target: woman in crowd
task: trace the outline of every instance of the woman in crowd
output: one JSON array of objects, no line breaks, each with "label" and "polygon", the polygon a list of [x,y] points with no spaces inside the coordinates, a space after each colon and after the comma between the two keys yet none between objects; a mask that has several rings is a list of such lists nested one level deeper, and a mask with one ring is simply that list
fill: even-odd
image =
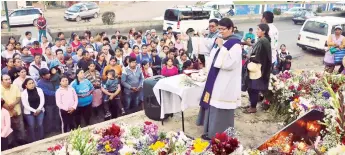
[{"label": "woman in crowd", "polygon": [[61,72],[61,71],[58,64],[50,66],[50,70],[49,71],[51,75],[50,77],[50,81],[53,85],[55,89],[56,90],[57,90],[60,84]]},{"label": "woman in crowd", "polygon": [[6,59],[6,67],[4,67],[1,71],[2,74],[8,74],[9,71],[13,69],[15,69],[14,66],[13,58],[10,58]]},{"label": "woman in crowd", "polygon": [[269,26],[266,24],[259,24],[257,29],[257,33],[258,41],[254,46],[252,50],[252,54],[251,54],[249,59],[250,62],[247,66],[249,73],[249,77],[243,77],[248,79],[248,91],[250,103],[250,106],[246,107],[246,109],[242,112],[247,113],[256,113],[256,106],[258,102],[260,92],[268,90],[268,87],[271,70],[271,63],[270,63],[272,58],[271,53],[271,39],[268,34],[269,30]]},{"label": "woman in crowd", "polygon": [[81,44],[80,39],[79,41],[79,36],[75,33],[71,39],[73,40],[71,44],[72,48],[72,49],[75,53],[78,49],[78,48]]},{"label": "woman in crowd", "polygon": [[95,62],[96,68],[96,69],[100,74],[101,76],[103,73],[103,71],[106,65],[107,65],[107,61],[105,59],[105,54],[103,52],[99,52],[97,55]]},{"label": "woman in crowd", "polygon": [[2,114],[1,123],[1,151],[7,150],[9,148],[8,145],[9,143],[8,138],[13,131],[13,129],[11,127],[11,119],[9,111],[7,111],[4,107],[5,102],[1,97],[1,116]]},{"label": "woman in crowd", "polygon": [[121,65],[122,67],[123,65],[123,53],[122,49],[118,48],[115,50],[115,56],[117,60],[117,64]]},{"label": "woman in crowd", "polygon": [[84,32],[84,36],[88,42],[89,43],[90,43],[91,33],[91,31],[87,30]]},{"label": "woman in crowd", "polygon": [[72,82],[75,78],[76,74],[75,74],[77,67],[77,65],[73,63],[73,60],[71,56],[67,55],[64,57],[65,65],[66,65],[64,71],[64,73],[63,73],[69,80],[69,82]]},{"label": "woman in crowd", "polygon": [[27,79],[30,78],[31,78],[31,77],[27,75],[27,69],[23,67],[16,69],[17,71],[18,76],[13,82],[13,84],[17,86],[20,90],[22,92],[24,89],[22,87],[23,82]]},{"label": "woman in crowd", "polygon": [[51,48],[50,47],[46,47],[45,52],[43,55],[44,58],[48,66],[50,66],[50,63],[56,59],[56,54],[54,54],[51,52]]},{"label": "woman in crowd", "polygon": [[85,79],[84,72],[82,69],[77,69],[76,73],[77,77],[76,78],[71,84],[71,85],[75,90],[78,97],[78,105],[75,114],[75,121],[77,126],[81,126],[81,119],[83,118],[86,125],[90,125],[90,121],[92,110],[92,103],[91,105],[93,98],[92,93],[94,89],[93,85],[92,84],[89,80]]},{"label": "woman in crowd", "polygon": [[85,78],[89,80],[91,82],[95,89],[93,92],[93,98],[92,107],[93,107],[96,114],[98,115],[98,114],[101,109],[99,108],[98,108],[102,103],[102,92],[100,88],[101,88],[101,82],[102,84],[101,75],[96,69],[96,66],[94,62],[93,62],[88,65],[88,69],[85,73]]},{"label": "woman in crowd", "polygon": [[173,76],[178,74],[178,69],[177,67],[173,65],[173,59],[169,58],[168,59],[165,66],[162,68],[162,75],[166,77],[168,77]]},{"label": "woman in crowd", "polygon": [[25,47],[24,46],[21,50],[21,59],[27,68],[29,67],[30,63],[34,61],[34,59],[33,55],[30,54],[29,48]]},{"label": "woman in crowd", "polygon": [[7,59],[9,58],[13,58],[13,56],[15,53],[19,53],[19,51],[14,49],[14,45],[10,43],[8,43],[6,47],[6,50],[4,51],[2,51],[1,56]]},{"label": "woman in crowd", "polygon": [[131,50],[130,46],[128,42],[125,42],[124,45],[123,49],[122,47],[123,52],[123,56],[125,57],[130,55],[132,51],[132,48]]},{"label": "woman in crowd", "polygon": [[120,64],[119,66],[117,63],[117,59],[115,57],[111,57],[110,60],[109,64],[105,67],[103,71],[102,80],[106,80],[107,79],[106,74],[107,71],[112,69],[115,70],[116,74],[117,77],[121,77],[122,72],[122,68]]},{"label": "woman in crowd", "polygon": [[161,52],[160,50],[159,56],[161,59],[162,60],[167,57],[169,51],[169,47],[167,46],[163,46],[163,50]]},{"label": "woman in crowd", "polygon": [[83,48],[82,50],[82,48],[78,48],[76,51],[76,55],[73,55],[72,58],[74,63],[76,63],[81,59],[82,59]]},{"label": "woman in crowd", "polygon": [[20,51],[22,49],[21,44],[20,42],[16,42],[15,49],[16,50]]},{"label": "woman in crowd", "polygon": [[161,69],[161,59],[158,55],[157,53],[157,49],[152,49],[151,55],[152,59],[152,68],[151,66],[153,73],[153,75],[160,75]]},{"label": "woman in crowd", "polygon": [[42,44],[41,42],[42,53],[45,53],[46,48],[49,47],[50,48],[54,46],[48,41],[48,40],[46,36],[42,35]]},{"label": "woman in crowd", "polygon": [[184,64],[188,59],[187,53],[184,52],[184,50],[179,50],[182,52],[177,58],[177,59],[179,62],[179,71],[182,71],[183,70],[183,66]]},{"label": "woman in crowd", "polygon": [[[327,43],[327,47],[328,45],[329,50],[335,49],[336,51],[340,49],[344,49],[345,47],[345,38],[342,34],[342,30],[343,31],[341,26],[336,26],[334,29],[334,34],[331,34],[328,38]],[[332,73],[336,65],[340,65],[341,66],[338,71],[338,73],[341,73],[343,71],[344,67],[341,63],[339,64],[337,64],[325,62],[325,71]],[[329,53],[328,51],[325,55],[325,58]],[[334,60],[333,61],[334,63]]]},{"label": "woman in crowd", "polygon": [[61,118],[62,126],[62,133],[68,132],[71,130],[75,129],[76,127],[74,123],[75,115],[75,111],[77,107],[78,103],[78,97],[74,89],[70,86],[69,85],[69,81],[68,77],[64,76],[60,79],[60,86],[56,92],[56,105],[58,106]]},{"label": "woman in crowd", "polygon": [[123,68],[127,67],[129,64],[129,62],[130,56],[126,56],[123,61]]},{"label": "woman in crowd", "polygon": [[[34,80],[30,78],[28,78],[23,82],[22,87],[24,90],[21,94],[21,99],[24,109],[23,107],[24,113],[24,117],[29,126],[28,130],[29,132],[30,142],[32,142],[43,139],[44,137],[44,129],[43,125],[44,115],[44,107],[45,101],[43,92],[41,88],[37,87],[36,86]],[[38,130],[37,135],[35,131],[36,125]]]},{"label": "woman in crowd", "polygon": [[116,76],[116,74],[115,70],[111,69],[112,70],[108,70],[104,73],[106,74],[106,79],[104,83],[102,85],[101,89],[104,95],[103,96],[105,115],[105,119],[107,120],[111,118],[116,118],[120,115],[118,115],[118,110],[121,109],[122,115],[125,114],[125,111],[122,104],[120,100],[120,96],[121,88],[120,82],[118,76]]},{"label": "woman in crowd", "polygon": [[135,45],[133,47],[133,51],[130,55],[131,57],[136,58],[137,58],[137,57],[140,53],[139,54],[140,50],[139,46]]},{"label": "woman in crowd", "polygon": [[14,47],[16,44],[16,39],[12,36],[10,36],[9,39],[8,43],[12,44]]},{"label": "woman in crowd", "polygon": [[168,45],[170,49],[174,49],[175,47],[174,43],[171,41],[170,41]]},{"label": "woman in crowd", "polygon": [[14,59],[21,59],[21,54],[19,53],[14,53],[13,58]]},{"label": "woman in crowd", "polygon": [[142,71],[144,78],[145,79],[146,79],[153,76],[153,70],[152,70],[148,61],[144,60],[141,65]]}]

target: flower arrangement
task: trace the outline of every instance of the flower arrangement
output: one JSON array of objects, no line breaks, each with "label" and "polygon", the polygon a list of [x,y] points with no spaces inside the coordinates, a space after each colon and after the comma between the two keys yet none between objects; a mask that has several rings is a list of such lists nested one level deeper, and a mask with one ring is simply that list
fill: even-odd
[{"label": "flower arrangement", "polygon": [[239,148],[239,141],[235,138],[233,138],[229,136],[225,133],[217,133],[215,137],[211,139],[211,146],[212,152],[216,155],[230,154],[232,153]]}]

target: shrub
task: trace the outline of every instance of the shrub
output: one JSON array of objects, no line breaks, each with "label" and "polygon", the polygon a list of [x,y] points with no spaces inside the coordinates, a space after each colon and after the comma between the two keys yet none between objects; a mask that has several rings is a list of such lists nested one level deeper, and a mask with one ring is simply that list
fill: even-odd
[{"label": "shrub", "polygon": [[318,6],[316,12],[318,13],[322,13],[323,10],[322,7],[319,6],[319,8]]},{"label": "shrub", "polygon": [[115,14],[114,12],[106,11],[108,12],[104,12],[102,16],[102,20],[103,24],[108,25],[113,25],[115,21]]},{"label": "shrub", "polygon": [[279,8],[274,8],[273,10],[273,14],[276,15],[281,15],[281,9]]}]

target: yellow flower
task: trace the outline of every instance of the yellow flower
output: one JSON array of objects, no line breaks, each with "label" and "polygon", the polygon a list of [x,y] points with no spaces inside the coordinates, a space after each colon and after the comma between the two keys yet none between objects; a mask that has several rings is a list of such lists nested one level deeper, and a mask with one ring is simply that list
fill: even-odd
[{"label": "yellow flower", "polygon": [[193,147],[194,147],[193,152],[200,153],[204,151],[209,145],[209,142],[205,141],[202,141],[201,138],[197,138],[194,142]]},{"label": "yellow flower", "polygon": [[258,150],[252,150],[254,151],[250,151],[249,154],[250,155],[260,155],[260,151]]},{"label": "yellow flower", "polygon": [[323,146],[320,148],[320,152],[323,153],[327,152],[326,151],[326,147],[324,146]]},{"label": "yellow flower", "polygon": [[107,145],[106,143],[105,147],[105,151],[108,152],[112,152],[113,150],[108,143]]},{"label": "yellow flower", "polygon": [[165,143],[160,141],[158,141],[154,144],[151,144],[150,146],[150,150],[151,149],[155,151],[161,149],[165,147]]}]

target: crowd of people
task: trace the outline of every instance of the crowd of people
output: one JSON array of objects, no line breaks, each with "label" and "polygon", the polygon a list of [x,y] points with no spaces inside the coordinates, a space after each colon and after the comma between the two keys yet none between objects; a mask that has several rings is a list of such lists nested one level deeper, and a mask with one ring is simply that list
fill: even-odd
[{"label": "crowd of people", "polygon": [[[169,27],[162,38],[158,37],[154,29],[144,32],[132,29],[126,34],[122,34],[117,30],[109,39],[104,31],[93,36],[89,30],[80,36],[73,32],[69,41],[61,31],[52,42],[49,42],[45,34],[40,31],[41,38],[37,40],[30,31],[26,32],[25,36],[21,42],[11,36],[1,54],[2,63],[1,78],[2,111],[8,111],[3,113],[3,126],[14,130],[12,134],[2,134],[2,150],[29,142],[36,141],[53,134],[67,132],[80,126],[84,126],[125,115],[141,109],[143,100],[143,81],[155,75],[172,76],[180,74],[187,69],[201,69],[205,67],[205,60],[203,56],[196,57],[191,55],[191,50],[185,35],[175,35]],[[192,37],[197,35],[193,29],[188,29],[188,36]],[[96,121],[92,121],[95,117],[100,118]]]}]

